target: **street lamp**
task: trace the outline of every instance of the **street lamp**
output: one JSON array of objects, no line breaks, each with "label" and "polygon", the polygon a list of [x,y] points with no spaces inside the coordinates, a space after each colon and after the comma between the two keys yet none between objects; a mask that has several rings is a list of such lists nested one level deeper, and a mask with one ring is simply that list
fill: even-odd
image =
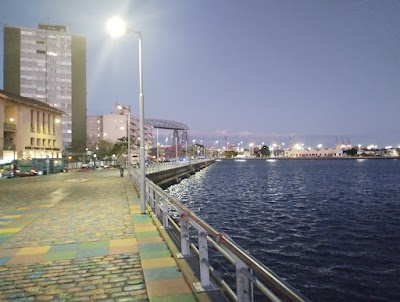
[{"label": "street lamp", "polygon": [[128,29],[125,23],[121,18],[117,17],[113,17],[108,21],[106,26],[108,31],[112,36],[117,37],[124,35],[127,31],[135,33],[138,37],[139,55],[139,113],[140,125],[140,163],[140,189],[141,209],[141,213],[144,214],[146,213],[146,199],[145,195],[146,187],[145,180],[146,182],[145,167],[145,147],[144,124],[144,104],[143,81],[142,51],[142,33],[139,31],[128,30]]},{"label": "street lamp", "polygon": [[123,105],[119,105],[116,107],[120,110],[127,109],[128,111],[127,127],[128,147],[128,153],[127,164],[129,179],[131,175],[130,167],[131,165],[131,158],[132,160],[131,153],[131,139],[130,141],[131,133],[131,108],[129,105],[121,106]]}]

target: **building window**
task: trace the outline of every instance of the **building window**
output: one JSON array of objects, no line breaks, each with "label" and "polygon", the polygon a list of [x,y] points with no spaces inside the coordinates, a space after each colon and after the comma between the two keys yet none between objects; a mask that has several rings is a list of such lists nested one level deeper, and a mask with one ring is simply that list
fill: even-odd
[{"label": "building window", "polygon": [[31,144],[30,142],[31,146],[33,146],[35,145],[35,138],[31,138]]},{"label": "building window", "polygon": [[37,124],[36,129],[37,133],[38,133],[42,132],[39,130],[41,130],[40,125],[40,115],[39,111],[37,111],[37,115],[36,124]]},{"label": "building window", "polygon": [[46,134],[46,130],[45,125],[46,121],[45,123],[45,113],[42,113],[42,125],[43,133]]},{"label": "building window", "polygon": [[42,146],[45,147],[46,147],[46,139],[43,139],[42,142]]},{"label": "building window", "polygon": [[48,114],[47,125],[48,130],[48,134],[51,134],[51,116],[52,115]]},{"label": "building window", "polygon": [[31,132],[35,132],[34,117],[34,112],[35,111],[31,110]]},{"label": "building window", "polygon": [[41,139],[39,138],[37,138],[36,143],[37,146],[41,146],[41,145],[40,142],[41,144]]}]

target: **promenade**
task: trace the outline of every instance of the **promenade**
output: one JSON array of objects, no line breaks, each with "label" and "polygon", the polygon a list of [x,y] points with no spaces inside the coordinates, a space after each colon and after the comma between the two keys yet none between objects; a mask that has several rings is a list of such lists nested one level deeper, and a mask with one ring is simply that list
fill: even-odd
[{"label": "promenade", "polygon": [[9,179],[0,179],[0,301],[192,301],[196,301],[167,247],[148,214],[141,214],[138,194],[127,177],[121,178],[117,169],[106,170],[74,171],[52,175]]}]

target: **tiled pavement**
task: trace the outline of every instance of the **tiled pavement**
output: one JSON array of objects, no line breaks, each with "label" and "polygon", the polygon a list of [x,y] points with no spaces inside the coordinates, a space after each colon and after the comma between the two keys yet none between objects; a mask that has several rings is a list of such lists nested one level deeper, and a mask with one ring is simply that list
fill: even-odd
[{"label": "tiled pavement", "polygon": [[105,171],[77,172],[22,179],[0,180],[0,228],[0,301],[192,301],[196,301],[163,240],[160,236],[149,214],[140,214],[139,197],[128,179],[118,177],[118,171],[113,170]]}]

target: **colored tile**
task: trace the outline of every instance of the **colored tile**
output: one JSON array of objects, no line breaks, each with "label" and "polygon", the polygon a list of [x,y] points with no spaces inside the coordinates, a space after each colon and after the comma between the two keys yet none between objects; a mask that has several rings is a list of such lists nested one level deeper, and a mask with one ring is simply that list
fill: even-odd
[{"label": "colored tile", "polygon": [[86,249],[82,249],[77,252],[76,257],[77,258],[82,258],[98,256],[104,256],[108,254],[108,248],[106,247],[98,247],[100,248]]},{"label": "colored tile", "polygon": [[135,229],[136,233],[141,232],[155,231],[158,229],[153,225],[150,226],[138,227],[135,226]]},{"label": "colored tile", "polygon": [[141,259],[145,259],[162,258],[171,257],[171,254],[169,250],[162,250],[158,251],[151,251],[141,252],[140,255]]},{"label": "colored tile", "polygon": [[10,259],[12,258],[10,257],[0,257],[0,265],[2,265],[6,264],[9,260]]},{"label": "colored tile", "polygon": [[3,218],[6,218],[13,219],[19,218],[23,215],[6,215],[8,216],[3,216]]},{"label": "colored tile", "polygon": [[42,261],[50,261],[61,260],[74,259],[78,251],[74,251],[70,250],[72,251],[62,251],[49,253],[46,255],[45,256]]},{"label": "colored tile", "polygon": [[136,236],[137,238],[142,237],[150,237],[159,236],[159,235],[158,231],[152,231],[148,232],[144,232],[136,233]]},{"label": "colored tile", "polygon": [[40,246],[38,247],[30,247],[22,248],[17,252],[16,256],[29,255],[33,255],[44,254],[48,252],[51,247],[52,246]]},{"label": "colored tile", "polygon": [[150,300],[153,302],[193,302],[197,301],[193,295],[194,294],[183,294],[179,295],[176,295],[160,297],[154,297]]},{"label": "colored tile", "polygon": [[109,243],[109,247],[124,246],[136,246],[137,244],[137,240],[135,238],[132,238],[128,239],[124,239],[110,240]]},{"label": "colored tile", "polygon": [[165,258],[160,258],[146,259],[142,259],[141,261],[143,270],[144,269],[153,268],[172,267],[170,266],[176,267],[176,263],[173,257],[167,257]]},{"label": "colored tile", "polygon": [[159,243],[164,242],[163,238],[161,237],[141,237],[143,238],[138,238],[137,241],[138,244],[155,243]]},{"label": "colored tile", "polygon": [[0,250],[0,257],[11,256],[17,255],[15,254],[21,249],[17,248],[13,248],[15,249],[6,249]]},{"label": "colored tile", "polygon": [[20,228],[1,228],[0,231],[0,233],[16,233],[20,231],[22,229]]},{"label": "colored tile", "polygon": [[166,267],[160,268],[160,267],[149,269],[144,269],[144,273],[145,279],[147,281],[159,280],[172,279],[184,278],[183,277],[181,273],[176,266],[172,267]]},{"label": "colored tile", "polygon": [[14,264],[24,264],[37,263],[41,261],[44,256],[44,254],[36,254],[34,255],[23,255],[12,257],[7,263],[7,265]]},{"label": "colored tile", "polygon": [[92,249],[97,248],[108,247],[108,241],[98,241],[96,242],[92,242],[82,243],[80,244],[80,248],[81,250],[86,249]]},{"label": "colored tile", "polygon": [[136,246],[118,246],[114,247],[109,247],[108,252],[109,255],[123,254],[130,253],[137,253],[138,251],[138,247]]},{"label": "colored tile", "polygon": [[6,240],[16,234],[17,233],[0,233],[0,239],[4,238]]},{"label": "colored tile", "polygon": [[142,252],[149,251],[166,250],[168,249],[167,245],[163,242],[161,243],[157,243],[143,244],[139,244],[140,251]]},{"label": "colored tile", "polygon": [[53,252],[70,251],[77,251],[79,248],[79,244],[64,244],[60,245],[52,246],[49,252],[51,253]]},{"label": "colored tile", "polygon": [[157,281],[152,281],[146,282],[146,286],[148,291],[148,295],[151,300],[154,297],[168,296],[173,295],[183,294],[187,294],[191,293],[189,286],[188,286],[183,278],[178,278],[180,279],[173,279]]}]

